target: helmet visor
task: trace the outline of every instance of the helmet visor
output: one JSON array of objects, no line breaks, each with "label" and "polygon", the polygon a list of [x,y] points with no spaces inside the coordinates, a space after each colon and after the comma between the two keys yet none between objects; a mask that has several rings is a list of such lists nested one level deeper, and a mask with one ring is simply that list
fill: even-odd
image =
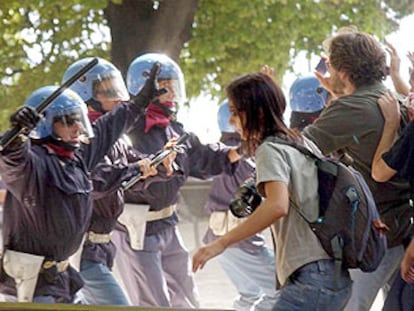
[{"label": "helmet visor", "polygon": [[125,84],[123,79],[121,75],[118,71],[111,71],[106,73],[97,75],[97,77],[93,83],[93,98],[98,101],[106,100],[109,101],[128,101],[130,98]]},{"label": "helmet visor", "polygon": [[81,142],[88,143],[89,139],[93,137],[94,135],[91,124],[89,120],[85,106],[77,106],[79,107],[68,109],[61,109],[58,113],[53,116],[53,124],[59,123],[66,128],[71,128],[76,127],[79,132],[79,137],[78,137]]},{"label": "helmet visor", "polygon": [[183,81],[178,79],[159,79],[158,82],[158,86],[160,89],[165,88],[168,92],[160,96],[159,99],[161,103],[168,102],[173,102],[180,103],[185,102],[186,98],[185,90],[183,86]]}]

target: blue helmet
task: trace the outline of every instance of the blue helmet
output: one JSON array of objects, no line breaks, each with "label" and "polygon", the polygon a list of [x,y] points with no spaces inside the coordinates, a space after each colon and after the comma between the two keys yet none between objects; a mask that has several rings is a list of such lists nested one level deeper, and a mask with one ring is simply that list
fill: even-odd
[{"label": "blue helmet", "polygon": [[327,99],[328,93],[320,84],[319,80],[313,75],[308,75],[297,78],[293,83],[289,91],[290,105],[292,111],[303,112],[309,113],[319,111],[325,107]]},{"label": "blue helmet", "polygon": [[178,65],[171,58],[164,54],[154,53],[148,53],[138,57],[133,60],[128,69],[126,81],[128,90],[131,95],[136,96],[144,85],[154,63],[159,62],[161,65],[161,69],[158,77],[158,81],[163,80],[173,80],[173,91],[175,95],[175,102],[182,103],[186,101],[186,93],[183,73]]},{"label": "blue helmet", "polygon": [[[93,98],[93,99],[98,100],[98,94],[102,94],[108,100],[121,101],[125,101],[129,100],[129,95],[125,85],[125,83],[119,70],[111,63],[102,58],[98,58],[98,63],[90,70],[69,88],[74,91],[86,102]],[[69,66],[63,76],[62,83],[65,82],[93,59],[92,57],[88,57],[79,60]]]},{"label": "blue helmet", "polygon": [[235,133],[236,132],[236,128],[232,125],[231,125],[229,121],[230,117],[230,113],[228,99],[225,99],[220,105],[218,110],[217,117],[218,125],[221,132]]},{"label": "blue helmet", "polygon": [[[82,127],[82,138],[89,138],[93,137],[93,131],[87,115],[87,108],[85,104],[78,94],[69,89],[66,89],[57,97],[51,102],[44,112],[42,120],[38,124],[34,130],[30,133],[30,137],[37,139],[45,138],[50,136],[54,138],[59,139],[54,132],[53,124],[58,120],[64,123],[65,122],[70,125],[74,120],[80,123]],[[35,109],[48,97],[59,88],[56,86],[45,86],[34,91],[26,100],[24,105],[29,106]]]}]

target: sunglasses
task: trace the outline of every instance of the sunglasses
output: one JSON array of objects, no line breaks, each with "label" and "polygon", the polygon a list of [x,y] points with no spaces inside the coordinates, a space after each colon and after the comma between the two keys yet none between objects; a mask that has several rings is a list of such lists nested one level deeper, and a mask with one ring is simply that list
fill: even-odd
[{"label": "sunglasses", "polygon": [[118,92],[116,90],[112,89],[106,89],[104,90],[100,90],[96,91],[96,95],[100,94],[107,98],[115,98],[119,97]]},{"label": "sunglasses", "polygon": [[72,115],[67,115],[57,116],[53,118],[54,123],[59,122],[68,127],[73,126],[75,123],[76,122],[80,123],[82,120],[80,115],[76,114],[70,114]]}]

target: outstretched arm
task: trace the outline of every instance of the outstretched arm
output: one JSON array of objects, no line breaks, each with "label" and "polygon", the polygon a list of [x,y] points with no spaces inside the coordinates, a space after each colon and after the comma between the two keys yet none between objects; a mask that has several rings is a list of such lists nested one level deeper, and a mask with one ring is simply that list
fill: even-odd
[{"label": "outstretched arm", "polygon": [[400,65],[401,61],[399,56],[394,46],[391,44],[387,42],[386,45],[386,50],[390,56],[390,69],[389,73],[394,85],[396,92],[405,96],[408,96],[410,89],[410,87],[408,83],[403,80],[400,73]]},{"label": "outstretched arm", "polygon": [[410,79],[409,77],[410,91],[413,92],[414,92],[414,52],[408,52],[407,56],[410,61],[409,73]]},{"label": "outstretched arm", "polygon": [[261,231],[271,225],[278,219],[288,214],[289,202],[289,198],[287,185],[282,182],[273,181],[265,183],[266,200],[242,223],[215,241],[203,247],[199,248],[193,257],[193,270],[195,273],[198,269],[202,269],[207,262],[209,260],[223,252],[227,247]]}]

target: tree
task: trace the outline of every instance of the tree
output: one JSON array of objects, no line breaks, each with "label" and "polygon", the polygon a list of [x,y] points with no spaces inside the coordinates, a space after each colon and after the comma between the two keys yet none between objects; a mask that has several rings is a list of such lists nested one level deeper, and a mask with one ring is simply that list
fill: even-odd
[{"label": "tree", "polygon": [[0,27],[1,31],[0,44],[0,78],[2,85],[0,92],[0,104],[3,112],[0,118],[3,131],[8,127],[7,117],[18,107],[22,105],[29,94],[39,87],[50,84],[59,84],[66,68],[76,59],[90,55],[108,57],[108,52],[110,48],[110,38],[105,38],[105,27],[106,23],[102,9],[107,5],[107,0],[100,0],[88,1],[88,6],[76,4],[80,1],[62,1],[54,0],[40,1],[36,4],[29,0],[21,1],[0,1]]},{"label": "tree", "polygon": [[319,54],[322,50],[321,42],[340,27],[352,24],[364,31],[375,34],[381,39],[398,27],[398,19],[414,11],[414,4],[403,1],[381,1],[371,0],[359,1],[351,0],[347,1],[333,0],[329,1],[319,0],[292,1],[284,0],[267,0],[255,1],[247,0],[231,1],[210,0],[201,1],[195,19],[193,33],[193,39],[185,46],[182,56],[182,63],[187,79],[187,85],[190,94],[198,94],[201,89],[214,94],[222,94],[221,87],[236,76],[251,71],[258,71],[262,65],[266,63],[273,66],[278,74],[277,79],[280,81],[286,70],[290,69],[297,54],[302,51],[306,51],[309,57],[313,54]]},{"label": "tree", "polygon": [[215,95],[222,95],[222,87],[235,76],[251,71],[257,71],[265,62],[275,67],[279,80],[292,64],[294,57],[301,51],[318,54],[322,50],[321,43],[325,38],[341,26],[352,24],[381,38],[398,27],[398,20],[414,11],[414,4],[409,1],[349,0],[296,0],[239,0],[235,1],[215,0],[96,0],[92,1],[70,0],[42,0],[34,4],[29,0],[2,0],[0,4],[0,51],[0,78],[3,86],[0,90],[0,102],[2,106],[2,130],[8,127],[7,118],[25,99],[34,89],[47,84],[58,84],[66,68],[77,59],[87,56],[100,56],[111,60],[125,73],[131,60],[145,52],[165,52],[181,63],[186,79],[187,92],[191,98],[203,91]]},{"label": "tree", "polygon": [[129,65],[137,56],[147,52],[162,52],[170,56],[178,62],[181,50],[185,43],[191,40],[191,30],[194,16],[197,9],[198,0],[184,0],[164,1],[157,5],[157,2],[148,1],[124,0],[119,3],[110,2],[108,6],[105,10],[111,32],[112,42],[111,59],[122,71],[125,75]]}]

